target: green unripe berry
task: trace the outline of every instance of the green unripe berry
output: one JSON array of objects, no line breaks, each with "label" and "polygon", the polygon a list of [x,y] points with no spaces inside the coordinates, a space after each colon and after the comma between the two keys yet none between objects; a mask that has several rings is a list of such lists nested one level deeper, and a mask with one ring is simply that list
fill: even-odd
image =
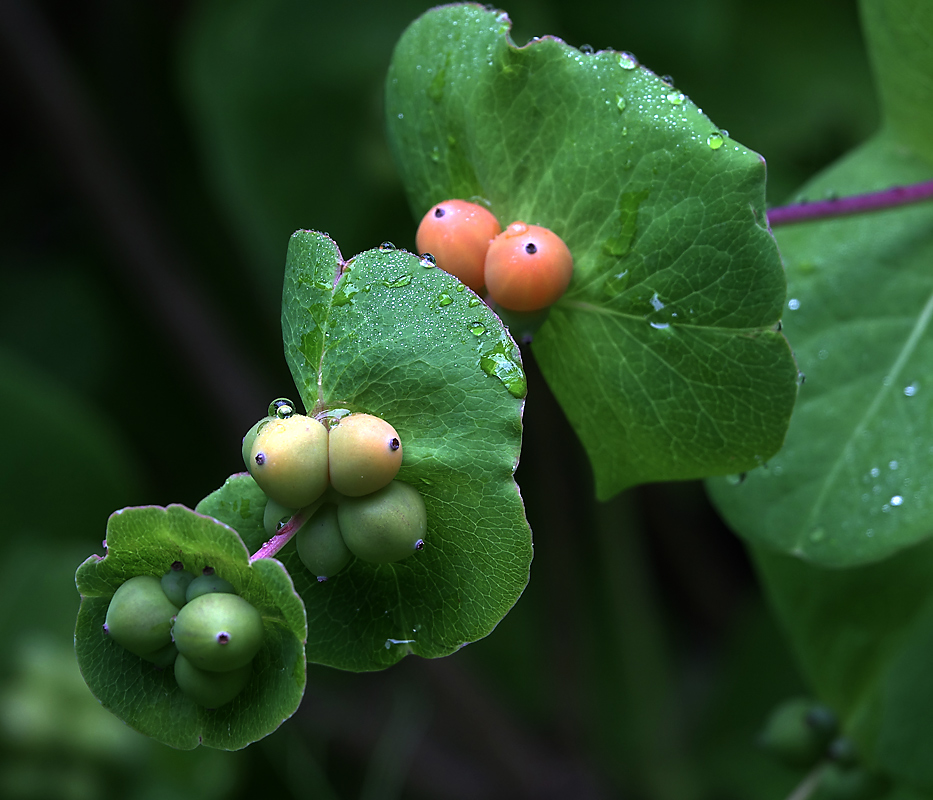
[{"label": "green unripe berry", "polygon": [[195,577],[191,572],[184,570],[181,562],[177,561],[173,563],[171,570],[164,575],[161,580],[161,586],[166,595],[172,603],[180,608],[186,601],[186,590]]},{"label": "green unripe berry", "polygon": [[117,589],[108,607],[104,625],[105,631],[119,644],[132,653],[146,657],[170,644],[172,619],[180,610],[165,595],[159,578],[147,575],[130,578]]},{"label": "green unripe berry", "polygon": [[229,582],[215,574],[212,569],[210,571],[206,571],[201,575],[193,579],[188,585],[185,595],[185,601],[188,602],[202,595],[212,593],[224,593],[235,594],[237,589]]},{"label": "green unripe berry", "polygon": [[331,504],[324,504],[299,530],[296,535],[296,544],[299,557],[306,567],[321,581],[339,572],[352,559],[353,555],[345,543],[339,527],[337,507]]},{"label": "green unripe berry", "polygon": [[836,717],[831,711],[805,698],[797,698],[785,702],[773,711],[759,737],[760,745],[784,764],[793,767],[810,767],[827,754],[827,747],[837,727]]},{"label": "green unripe berry", "polygon": [[266,504],[264,511],[263,520],[264,529],[267,535],[271,538],[277,534],[281,523],[285,522],[296,513],[295,509],[288,508],[270,498]]},{"label": "green unripe berry", "polygon": [[283,419],[272,419],[259,430],[253,442],[247,465],[249,472],[268,497],[289,508],[301,508],[317,500],[328,486],[328,432],[321,422],[305,415],[295,414]]},{"label": "green unripe berry", "polygon": [[178,612],[172,631],[172,636],[180,654],[185,656],[196,667],[210,671],[224,672],[241,668],[251,661],[260,648],[263,634],[263,621],[259,611],[239,595],[222,593],[209,593],[192,599]]},{"label": "green unripe berry", "polygon": [[253,445],[260,430],[268,423],[275,420],[277,418],[272,416],[268,416],[261,419],[252,426],[243,438],[241,448],[241,452],[244,464],[249,471],[250,466],[250,461]]},{"label": "green unripe berry", "polygon": [[350,498],[369,494],[385,486],[396,477],[402,462],[402,452],[401,441],[395,428],[383,419],[369,414],[352,414],[341,419],[338,424],[331,428],[329,435],[329,463],[331,484],[336,491]]},{"label": "green unripe berry", "polygon": [[198,668],[185,656],[179,655],[174,664],[174,675],[179,688],[196,703],[211,709],[220,707],[234,699],[245,687],[252,673],[252,662],[242,667],[224,672],[213,672]]},{"label": "green unripe berry", "polygon": [[385,563],[397,561],[423,548],[427,522],[426,508],[420,493],[413,487],[401,481],[393,481],[387,486],[367,496],[345,499],[338,507],[338,523],[345,542],[351,552],[364,561]]},{"label": "green unripe berry", "polygon": [[169,644],[151,653],[144,654],[140,654],[141,658],[152,663],[161,668],[166,668],[172,665],[178,655],[177,647],[171,641]]}]

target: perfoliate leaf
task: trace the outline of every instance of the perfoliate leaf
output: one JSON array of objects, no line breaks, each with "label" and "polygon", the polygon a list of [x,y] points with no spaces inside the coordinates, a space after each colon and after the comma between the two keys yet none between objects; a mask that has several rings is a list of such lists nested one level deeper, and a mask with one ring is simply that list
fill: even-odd
[{"label": "perfoliate leaf", "polygon": [[[179,506],[127,508],[117,512],[108,521],[105,557],[92,556],[79,567],[75,579],[82,598],[75,631],[75,649],[84,680],[103,705],[128,724],[162,743],[181,749],[192,749],[200,744],[220,749],[237,750],[271,733],[297,709],[304,692],[306,619],[302,604],[286,571],[276,560],[264,559],[249,564],[249,553],[236,532],[223,523]],[[161,578],[176,560],[196,575],[208,566],[235,586],[238,593],[262,613],[264,626],[263,645],[252,662],[253,672],[244,690],[228,704],[210,710],[194,703],[176,685],[172,668],[161,669],[129,652],[106,635],[102,628],[113,593],[128,579],[142,574]]]},{"label": "perfoliate leaf", "polygon": [[390,139],[416,218],[437,202],[455,197],[486,202],[503,227],[517,220],[542,225],[561,235],[575,258],[572,284],[537,334],[532,346],[546,378],[590,455],[601,499],[639,482],[722,474],[752,468],[773,454],[782,442],[796,394],[796,368],[784,337],[775,330],[784,297],[784,275],[764,210],[765,161],[722,133],[681,91],[638,64],[631,55],[612,51],[585,53],[549,36],[517,48],[508,35],[510,22],[504,14],[467,4],[432,9],[409,27],[396,48],[387,81],[387,115]]},{"label": "perfoliate leaf", "polygon": [[[532,552],[530,531],[513,474],[519,458],[525,378],[518,349],[495,315],[467,287],[427,261],[386,245],[344,261],[332,240],[319,233],[300,231],[290,241],[283,299],[283,329],[286,355],[307,412],[324,416],[349,409],[377,415],[395,426],[403,445],[403,463],[397,478],[417,488],[426,503],[428,518],[424,549],[394,563],[378,564],[357,560],[323,583],[303,566],[292,541],[277,556],[287,567],[306,605],[309,621],[308,660],[353,671],[388,667],[410,652],[427,657],[444,656],[489,633],[514,604],[527,583]],[[249,476],[235,476],[199,506],[234,526],[255,550],[266,537],[261,527],[261,493]]]}]

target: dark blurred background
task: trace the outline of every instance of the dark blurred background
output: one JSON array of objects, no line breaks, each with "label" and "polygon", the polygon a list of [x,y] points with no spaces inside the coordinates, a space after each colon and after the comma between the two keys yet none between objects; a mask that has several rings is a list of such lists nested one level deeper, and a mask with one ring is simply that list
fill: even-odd
[{"label": "dark blurred background", "polygon": [[[127,505],[194,503],[239,469],[240,438],[273,397],[294,393],[282,352],[277,310],[288,235],[299,227],[328,231],[348,256],[387,240],[413,248],[415,227],[387,149],[382,122],[382,83],[396,38],[429,5],[408,0],[363,0],[350,4],[273,0],[0,2],[0,86],[7,123],[0,127],[0,407],[6,415],[0,482],[5,547],[0,572],[0,796],[7,798],[240,798],[266,789],[281,797],[360,798],[780,798],[800,779],[758,754],[753,735],[773,704],[803,689],[736,538],[725,529],[697,483],[642,487],[604,505],[594,502],[589,466],[528,353],[529,395],[520,483],[537,544],[531,584],[493,635],[444,660],[408,659],[385,673],[354,675],[311,666],[307,696],[296,716],[272,736],[240,753],[176,752],[136,734],[99,707],[77,673],[72,648],[76,565],[99,548],[109,513]],[[630,51],[659,75],[668,74],[721,128],[768,159],[770,203],[782,204],[801,182],[874,131],[877,113],[854,2],[752,4],[735,1],[640,3],[519,0],[508,6],[516,42],[551,33],[573,44]]]}]

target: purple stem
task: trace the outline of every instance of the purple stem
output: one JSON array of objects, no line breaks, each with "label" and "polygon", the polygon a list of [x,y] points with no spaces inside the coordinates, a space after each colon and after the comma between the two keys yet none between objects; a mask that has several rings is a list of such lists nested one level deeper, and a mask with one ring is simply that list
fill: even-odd
[{"label": "purple stem", "polygon": [[906,186],[897,186],[881,191],[839,198],[795,204],[775,208],[768,210],[768,220],[771,227],[807,221],[824,219],[891,208],[933,198],[933,180]]},{"label": "purple stem", "polygon": [[270,540],[266,541],[258,551],[250,557],[250,563],[260,559],[273,557],[291,540],[304,523],[314,512],[320,504],[320,503],[304,509],[294,515]]}]

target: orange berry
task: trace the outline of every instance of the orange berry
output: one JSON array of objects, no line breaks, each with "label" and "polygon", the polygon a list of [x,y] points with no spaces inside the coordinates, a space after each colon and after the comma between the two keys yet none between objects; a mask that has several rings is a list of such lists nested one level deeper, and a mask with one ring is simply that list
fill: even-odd
[{"label": "orange berry", "polygon": [[419,253],[432,253],[439,267],[458,278],[473,290],[479,292],[484,284],[484,262],[491,240],[500,233],[501,227],[493,214],[482,206],[462,200],[453,199],[439,203],[431,208],[421,221],[416,236],[416,245]]},{"label": "orange berry", "polygon": [[486,254],[485,267],[486,287],[492,299],[501,307],[515,311],[535,311],[548,307],[561,297],[569,285],[573,270],[573,257],[560,237],[546,228],[517,221],[510,225],[493,240]]}]

